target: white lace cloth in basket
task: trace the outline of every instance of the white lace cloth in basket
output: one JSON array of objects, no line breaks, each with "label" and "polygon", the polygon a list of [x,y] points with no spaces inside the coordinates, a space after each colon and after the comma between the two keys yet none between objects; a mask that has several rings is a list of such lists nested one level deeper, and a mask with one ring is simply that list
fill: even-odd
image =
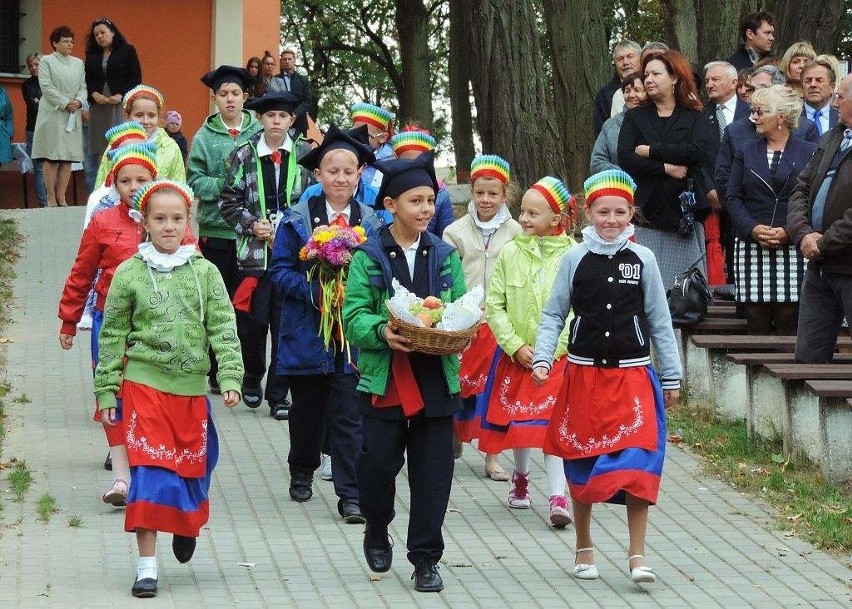
[{"label": "white lace cloth in basket", "polygon": [[[478,285],[454,302],[445,304],[444,310],[441,321],[436,324],[436,329],[448,331],[460,331],[468,329],[480,321],[482,316],[481,305],[484,298],[484,291],[482,285]],[[420,327],[424,326],[423,322],[410,312],[410,305],[415,304],[420,305],[424,300],[411,293],[394,278],[392,285],[394,295],[388,302],[388,306],[391,311],[398,319]]]}]

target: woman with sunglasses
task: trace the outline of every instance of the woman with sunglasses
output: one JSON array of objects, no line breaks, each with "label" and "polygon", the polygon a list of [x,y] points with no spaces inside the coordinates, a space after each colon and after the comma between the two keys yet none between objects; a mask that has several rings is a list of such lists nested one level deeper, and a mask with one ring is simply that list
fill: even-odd
[{"label": "woman with sunglasses", "polygon": [[788,199],[797,182],[797,177],[813,154],[817,145],[797,137],[791,133],[797,127],[802,110],[801,99],[793,89],[783,84],[754,90],[751,96],[751,121],[755,124],[757,138],[743,145],[736,154],[732,165],[725,204],[731,216],[736,234],[734,248],[734,275],[737,288],[736,300],[744,305],[749,334],[778,334],[795,335],[797,330],[799,290],[804,275],[805,260],[786,232]]}]

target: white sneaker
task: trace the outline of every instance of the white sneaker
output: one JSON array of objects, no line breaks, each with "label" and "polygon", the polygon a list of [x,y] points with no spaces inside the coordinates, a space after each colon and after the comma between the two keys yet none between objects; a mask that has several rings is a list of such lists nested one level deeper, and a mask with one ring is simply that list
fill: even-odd
[{"label": "white sneaker", "polygon": [[520,509],[528,509],[532,505],[528,491],[529,477],[529,473],[524,474],[514,471],[512,477],[512,487],[508,496],[508,503],[511,508]]},{"label": "white sneaker", "polygon": [[321,473],[321,479],[325,481],[332,481],[332,466],[331,459],[330,455],[325,454],[321,454],[321,463],[320,467]]}]

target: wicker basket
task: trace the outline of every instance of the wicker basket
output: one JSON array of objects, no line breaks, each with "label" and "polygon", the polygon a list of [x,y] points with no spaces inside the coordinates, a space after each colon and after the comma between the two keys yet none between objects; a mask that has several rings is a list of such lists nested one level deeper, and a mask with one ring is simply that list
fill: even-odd
[{"label": "wicker basket", "polygon": [[450,331],[418,326],[402,320],[395,316],[388,306],[389,319],[398,329],[398,333],[412,341],[411,345],[412,351],[433,355],[450,355],[460,353],[477,333],[480,323],[475,324],[466,330],[458,331]]}]

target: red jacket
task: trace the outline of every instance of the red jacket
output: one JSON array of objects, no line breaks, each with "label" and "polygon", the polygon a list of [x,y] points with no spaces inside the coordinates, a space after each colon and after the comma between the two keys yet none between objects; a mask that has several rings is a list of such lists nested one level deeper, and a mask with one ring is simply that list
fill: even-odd
[{"label": "red jacket", "polygon": [[[83,233],[76,259],[66,282],[60,302],[58,316],[62,322],[60,333],[70,335],[76,335],[76,327],[82,316],[90,288],[99,268],[103,270],[94,287],[97,298],[95,308],[102,311],[106,300],[107,294],[117,266],[137,253],[142,229],[128,214],[128,208],[124,203],[95,214]],[[189,227],[181,244],[194,244],[197,240]]]}]

